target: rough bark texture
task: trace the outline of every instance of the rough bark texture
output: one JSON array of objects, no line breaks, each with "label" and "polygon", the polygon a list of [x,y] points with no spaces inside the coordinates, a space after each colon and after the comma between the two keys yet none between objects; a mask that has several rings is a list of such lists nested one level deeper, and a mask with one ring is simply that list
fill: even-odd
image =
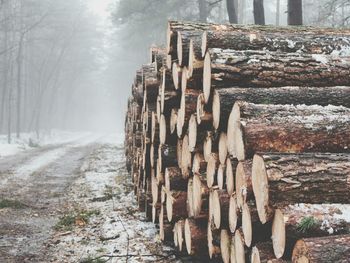
[{"label": "rough bark texture", "polygon": [[226,190],[215,190],[211,192],[212,197],[211,198],[211,202],[212,208],[210,208],[213,214],[213,219],[214,224],[217,229],[223,228],[227,228],[229,225],[229,210],[230,196],[227,192]]},{"label": "rough bark texture", "polygon": [[177,56],[179,61],[179,65],[183,67],[184,66],[189,66],[190,45],[190,40],[198,42],[200,42],[202,34],[202,32],[200,31],[178,31],[177,50]]},{"label": "rough bark texture", "polygon": [[185,180],[182,176],[181,171],[179,167],[167,167],[165,171],[165,186],[168,191],[187,191],[187,180]]},{"label": "rough bark texture", "polygon": [[310,86],[310,82],[315,86],[345,86],[350,84],[350,60],[346,57],[339,58],[328,55],[317,55],[298,53],[286,53],[267,51],[242,51],[226,50],[215,48],[209,49],[205,59],[203,84],[205,96],[207,96],[211,88],[217,89],[235,86],[246,87],[270,87],[293,86]]},{"label": "rough bark texture", "polygon": [[228,134],[230,140],[235,142],[237,158],[241,160],[252,157],[255,152],[293,152],[297,153],[302,152],[349,152],[350,146],[350,112],[349,108],[330,106],[323,107],[314,105],[310,106],[300,105],[296,106],[288,105],[260,105],[249,103],[237,103],[237,110],[234,114],[234,120],[231,124],[235,125],[235,120],[241,120],[241,126],[236,127],[233,133]]},{"label": "rough bark texture", "polygon": [[350,235],[341,235],[337,236],[314,238],[310,238],[299,240],[295,246],[293,253],[292,261],[295,262],[326,263],[327,262],[347,262],[350,258]]},{"label": "rough bark texture", "polygon": [[296,105],[300,104],[311,105],[315,104],[323,106],[332,105],[339,106],[350,107],[350,87],[341,86],[337,87],[287,87],[265,88],[241,88],[235,87],[215,90],[213,96],[213,105],[212,109],[213,115],[213,125],[216,130],[226,131],[227,127],[227,123],[234,103],[240,100],[258,104],[292,104]]},{"label": "rough bark texture", "polygon": [[273,249],[272,244],[271,242],[264,242],[260,243],[257,243],[253,248],[251,254],[251,263],[286,263],[288,262],[282,259],[276,259],[274,253]]},{"label": "rough bark texture", "polygon": [[185,239],[186,243],[187,251],[189,255],[207,255],[208,253],[207,244],[206,239],[207,241],[207,224],[206,220],[196,221],[193,219],[186,219],[185,226]]},{"label": "rough bark texture", "polygon": [[173,191],[169,194],[167,194],[166,207],[167,205],[167,217],[170,222],[180,220],[178,219],[186,218],[187,216],[186,202],[187,198],[187,192],[185,191]]}]

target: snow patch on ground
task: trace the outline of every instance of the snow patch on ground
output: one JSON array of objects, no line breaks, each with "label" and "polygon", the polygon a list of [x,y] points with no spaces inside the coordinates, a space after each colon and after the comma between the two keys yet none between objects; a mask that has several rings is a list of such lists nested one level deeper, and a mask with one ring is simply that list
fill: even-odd
[{"label": "snow patch on ground", "polygon": [[[146,221],[144,215],[138,211],[137,205],[130,176],[127,172],[125,167],[124,150],[121,144],[112,143],[99,148],[91,154],[89,158],[84,162],[80,170],[82,174],[81,178],[72,186],[69,199],[81,208],[88,210],[98,210],[100,214],[93,217],[86,226],[75,227],[69,234],[56,233],[52,241],[56,245],[52,246],[53,258],[59,261],[79,262],[83,259],[101,257],[109,262],[126,262],[126,255],[130,255],[127,262],[178,262],[171,248],[163,245],[160,241],[156,227],[151,223]],[[118,138],[114,137],[109,138],[105,137],[101,140],[116,142]]]}]

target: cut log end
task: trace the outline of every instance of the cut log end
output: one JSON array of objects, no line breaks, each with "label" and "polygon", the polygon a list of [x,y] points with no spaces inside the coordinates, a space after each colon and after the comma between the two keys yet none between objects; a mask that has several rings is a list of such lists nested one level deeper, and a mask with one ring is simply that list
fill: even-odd
[{"label": "cut log end", "polygon": [[193,179],[193,193],[192,191],[193,196],[192,203],[193,201],[193,206],[192,210],[193,212],[193,216],[197,216],[200,214],[202,207],[202,203],[203,201],[202,196],[203,194],[206,190],[203,185],[199,174],[194,174]]},{"label": "cut log end", "polygon": [[236,231],[234,240],[235,246],[236,262],[240,262],[244,263],[245,261],[245,254],[244,243],[243,238],[240,232],[241,231]]},{"label": "cut log end", "polygon": [[217,92],[218,91],[214,91],[213,96],[212,110],[213,120],[213,126],[216,131],[219,127],[220,123],[220,97]]},{"label": "cut log end", "polygon": [[192,114],[190,118],[189,125],[189,136],[188,134],[189,140],[189,151],[192,152],[194,151],[196,146],[197,140],[197,122],[195,114]]},{"label": "cut log end", "polygon": [[183,54],[182,41],[183,43],[182,39],[182,35],[181,32],[177,32],[177,53],[179,64],[182,65],[183,59]]},{"label": "cut log end", "polygon": [[244,167],[242,162],[239,162],[236,169],[236,174],[235,178],[236,184],[237,204],[239,208],[243,208],[242,207],[246,200],[246,190],[247,192],[246,186],[245,177],[246,179]]},{"label": "cut log end", "polygon": [[234,192],[234,175],[233,166],[230,158],[227,158],[226,163],[226,185],[227,191],[231,196]]},{"label": "cut log end", "polygon": [[190,256],[192,253],[192,241],[191,230],[190,226],[189,219],[186,219],[185,222],[184,232],[185,234],[185,242],[187,251]]},{"label": "cut log end", "polygon": [[218,191],[212,191],[211,194],[211,203],[212,207],[211,209],[213,216],[213,221],[216,229],[220,229],[221,221],[221,211],[220,200],[219,196]]},{"label": "cut log end", "polygon": [[217,177],[217,183],[220,190],[224,189],[225,181],[225,173],[226,165],[220,164],[218,168]]},{"label": "cut log end", "polygon": [[219,141],[219,147],[218,145],[219,153],[219,160],[221,164],[225,164],[226,162],[227,152],[228,154],[227,147],[227,136],[225,132],[223,132],[220,134]]},{"label": "cut log end", "polygon": [[224,263],[229,263],[230,261],[230,252],[231,240],[229,232],[226,230],[221,230],[220,237],[220,246],[222,259]]},{"label": "cut log end", "polygon": [[252,175],[252,185],[259,217],[261,222],[264,224],[267,222],[269,201],[268,190],[268,182],[266,170],[264,161],[262,157],[256,154],[253,158]]},{"label": "cut log end", "polygon": [[181,78],[181,91],[184,92],[186,91],[187,87],[188,74],[188,70],[187,67],[183,67],[182,69]]},{"label": "cut log end", "polygon": [[211,89],[211,61],[210,54],[208,53],[206,53],[204,60],[203,79],[203,91],[204,95],[205,103],[208,103],[210,97]]},{"label": "cut log end", "polygon": [[172,66],[172,69],[173,83],[176,90],[179,89],[179,74],[181,73],[181,69],[178,64],[174,62]]},{"label": "cut log end", "polygon": [[251,256],[251,263],[258,263],[262,262],[260,260],[260,256],[259,251],[257,247],[253,247],[252,249]]},{"label": "cut log end", "polygon": [[191,177],[188,181],[187,194],[187,210],[188,214],[190,217],[194,216],[194,206],[193,195],[194,197],[193,190],[193,180]]},{"label": "cut log end", "polygon": [[167,194],[166,201],[166,205],[167,217],[169,222],[172,222],[173,218],[173,196],[172,198],[171,194]]},{"label": "cut log end", "polygon": [[203,146],[203,153],[205,161],[208,162],[212,152],[212,140],[210,135],[208,134],[206,138],[205,139]]},{"label": "cut log end", "polygon": [[248,247],[250,247],[252,242],[252,234],[253,236],[252,227],[252,222],[250,212],[250,210],[247,204],[245,203],[242,208],[242,229],[244,237],[245,245]]},{"label": "cut log end", "polygon": [[272,241],[274,253],[277,259],[281,258],[283,255],[285,250],[286,240],[286,233],[283,213],[278,209],[276,209],[273,221],[272,228]]},{"label": "cut log end", "polygon": [[230,113],[227,125],[227,137],[228,135],[227,141],[228,151],[232,157],[237,157],[236,149],[237,150],[236,142],[237,134],[236,136],[237,128],[238,126],[240,129],[240,113],[239,104],[235,103]]},{"label": "cut log end", "polygon": [[207,183],[208,187],[212,187],[214,183],[215,179],[215,177],[217,169],[217,156],[215,154],[211,154],[208,161],[207,168],[207,173],[206,171],[207,179]]},{"label": "cut log end", "polygon": [[165,144],[166,140],[166,132],[167,134],[166,129],[167,131],[166,124],[166,120],[164,115],[162,114],[160,118],[159,125],[159,134],[160,144]]},{"label": "cut log end", "polygon": [[189,58],[188,71],[188,75],[189,77],[193,75],[194,63],[195,58],[194,49],[193,41],[191,38],[189,46]]},{"label": "cut log end", "polygon": [[173,134],[175,132],[177,123],[178,110],[177,109],[173,109],[171,110],[170,123],[170,133]]},{"label": "cut log end", "polygon": [[196,111],[197,115],[197,123],[200,124],[201,124],[202,120],[202,116],[203,117],[205,116],[205,112],[204,107],[205,103],[204,98],[204,94],[202,93],[198,96],[197,101]]},{"label": "cut log end", "polygon": [[229,209],[229,226],[231,233],[235,233],[237,226],[238,218],[238,214],[237,212],[238,210],[236,198],[236,195],[232,194],[230,198]]}]

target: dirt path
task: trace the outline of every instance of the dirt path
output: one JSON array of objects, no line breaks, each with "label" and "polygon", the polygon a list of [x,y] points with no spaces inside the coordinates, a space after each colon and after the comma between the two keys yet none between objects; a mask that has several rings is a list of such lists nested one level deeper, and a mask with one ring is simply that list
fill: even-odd
[{"label": "dirt path", "polygon": [[130,179],[124,168],[123,149],[115,144],[96,142],[90,142],[83,144],[67,144],[35,150],[33,153],[24,153],[17,158],[13,157],[0,161],[0,240],[0,262],[115,262],[134,262],[178,262],[174,256],[174,252],[169,247],[164,247],[157,236],[157,231],[153,224],[144,221],[144,216],[138,213],[132,192],[132,185]]}]

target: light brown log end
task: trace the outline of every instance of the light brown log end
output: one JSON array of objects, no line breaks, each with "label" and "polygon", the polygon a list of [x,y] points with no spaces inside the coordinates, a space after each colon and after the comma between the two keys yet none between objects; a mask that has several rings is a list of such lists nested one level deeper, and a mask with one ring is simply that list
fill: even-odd
[{"label": "light brown log end", "polygon": [[252,222],[251,217],[250,210],[247,204],[245,203],[242,208],[242,230],[244,238],[245,244],[248,247],[250,247],[252,242],[252,237],[253,233],[252,228]]},{"label": "light brown log end", "polygon": [[230,196],[229,211],[229,226],[231,233],[235,233],[237,227],[238,217],[238,210],[236,196],[237,195],[233,194]]},{"label": "light brown log end", "polygon": [[209,52],[208,54],[207,52],[204,58],[204,62],[203,77],[203,91],[204,95],[205,103],[208,103],[210,97],[211,89],[211,60]]},{"label": "light brown log end", "polygon": [[224,263],[229,263],[230,261],[231,238],[229,233],[227,230],[223,229],[222,228],[220,235],[220,246],[222,259]]},{"label": "light brown log end", "polygon": [[194,114],[192,114],[189,121],[188,135],[189,139],[189,151],[192,152],[194,151],[196,146],[197,140],[197,122],[196,115]]},{"label": "light brown log end", "polygon": [[284,216],[280,209],[276,209],[273,221],[272,228],[272,241],[274,253],[277,259],[281,258],[283,255],[285,250],[286,240],[286,231],[285,227]]}]

